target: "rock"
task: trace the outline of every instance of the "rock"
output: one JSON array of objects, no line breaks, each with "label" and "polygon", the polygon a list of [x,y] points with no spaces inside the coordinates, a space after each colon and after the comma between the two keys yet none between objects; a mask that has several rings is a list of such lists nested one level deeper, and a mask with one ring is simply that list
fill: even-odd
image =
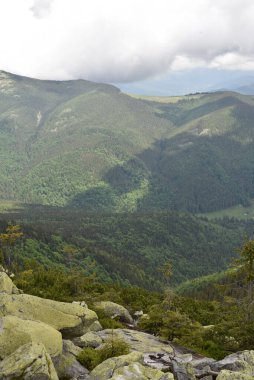
[{"label": "rock", "polygon": [[95,348],[101,345],[102,343],[102,339],[96,334],[92,332],[88,332],[80,337],[74,339],[73,342],[78,346],[83,348],[86,347],[90,347]]},{"label": "rock", "polygon": [[30,380],[59,380],[53,364],[50,357],[42,343],[29,343],[20,347],[14,352],[9,356],[6,357],[0,364],[0,378],[3,380],[11,380],[15,379]]},{"label": "rock", "polygon": [[67,352],[71,354],[76,357],[79,355],[82,350],[81,348],[75,345],[72,341],[68,340],[63,340],[63,353],[65,353]]},{"label": "rock", "polygon": [[0,357],[2,359],[11,354],[21,346],[28,343],[42,343],[45,347],[47,351],[52,357],[59,355],[62,351],[62,337],[60,333],[56,330],[50,326],[38,321],[23,320],[17,317],[13,316],[8,316],[0,318]]},{"label": "rock", "polygon": [[7,315],[16,316],[20,318],[43,322],[62,332],[63,337],[68,338],[82,335],[87,332],[93,323],[98,320],[95,312],[87,308],[74,304],[54,301],[26,294],[10,295],[3,293],[0,296],[0,316]]},{"label": "rock", "polygon": [[119,317],[120,321],[129,324],[133,324],[133,320],[128,310],[122,306],[112,302],[106,301],[102,301],[100,302],[96,302],[94,305],[96,309],[101,310],[109,317],[114,318]]},{"label": "rock", "polygon": [[72,304],[76,304],[86,308],[88,308],[88,307],[85,301],[73,301]]},{"label": "rock", "polygon": [[161,371],[147,367],[144,366],[139,363],[135,362],[127,366],[122,367],[115,370],[113,375],[112,380],[162,380],[173,380],[174,378],[172,374],[168,373],[166,374]]},{"label": "rock", "polygon": [[0,272],[0,293],[15,294],[19,294],[20,292],[16,286],[13,283],[9,276],[4,272]]},{"label": "rock", "polygon": [[178,361],[176,357],[175,359],[172,363],[173,364],[173,368],[172,371],[174,375],[176,380],[196,380],[195,373],[195,371],[191,364],[192,363],[185,363],[182,361]]},{"label": "rock", "polygon": [[171,354],[161,353],[144,353],[143,358],[144,364],[152,368],[158,369],[162,371],[168,371],[172,369],[172,356]]},{"label": "rock", "polygon": [[222,360],[219,361],[211,364],[211,369],[218,372],[224,369],[227,370],[239,372],[242,372],[249,375],[254,375],[254,351],[250,351],[247,350],[240,352],[229,355]]},{"label": "rock", "polygon": [[[117,339],[122,339],[126,341],[129,345],[131,350],[138,351],[144,353],[167,353],[169,354],[173,352],[172,348],[169,344],[163,343],[156,337],[153,336],[153,335],[134,330],[126,329],[115,329],[113,332],[113,336]],[[101,337],[103,341],[107,340],[112,338],[112,329],[107,329],[98,332],[95,334]]]},{"label": "rock", "polygon": [[116,380],[167,380],[173,380],[173,374],[166,374],[161,371],[147,367],[142,365],[143,357],[142,353],[136,352],[129,353],[130,354],[108,359],[99,365],[92,371],[90,375],[92,380],[105,380],[109,379]]},{"label": "rock", "polygon": [[108,359],[103,362],[96,367],[95,366],[94,370],[90,373],[92,380],[102,380],[111,379],[115,370],[115,369],[126,366],[134,362],[142,362],[142,353],[138,352],[133,352],[129,354],[117,357]]},{"label": "rock", "polygon": [[133,317],[136,319],[141,318],[139,317],[143,316],[143,314],[144,314],[142,310],[134,312]]},{"label": "rock", "polygon": [[204,367],[208,365],[209,366],[217,361],[213,360],[215,359],[210,358],[204,357],[205,358],[197,359],[192,360],[192,364],[194,368],[198,369],[202,369]]},{"label": "rock", "polygon": [[144,314],[142,310],[138,311],[135,311],[133,315],[133,317],[134,325],[137,326],[140,321],[140,320],[143,316]]},{"label": "rock", "polygon": [[246,374],[234,372],[226,370],[222,370],[217,377],[216,380],[253,380],[253,376],[251,376]]},{"label": "rock", "polygon": [[96,321],[91,324],[91,325],[87,327],[87,332],[97,332],[102,330],[102,327],[99,321],[97,319]]},{"label": "rock", "polygon": [[66,378],[73,379],[89,379],[89,371],[79,363],[76,359],[77,355],[83,350],[76,346],[70,341],[64,339],[63,344],[63,350],[62,354],[57,357],[53,358],[53,362],[58,375],[61,380],[61,378],[68,379]]}]

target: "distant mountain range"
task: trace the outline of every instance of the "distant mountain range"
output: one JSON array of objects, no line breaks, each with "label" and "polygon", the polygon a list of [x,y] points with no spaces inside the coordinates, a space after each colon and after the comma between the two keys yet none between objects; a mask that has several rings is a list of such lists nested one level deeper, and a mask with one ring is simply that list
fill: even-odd
[{"label": "distant mountain range", "polygon": [[0,158],[1,162],[0,181],[0,198],[29,202],[62,206],[81,207],[89,211],[106,211],[115,212],[175,210],[199,213],[217,210],[241,203],[247,205],[254,196],[254,97],[231,92],[219,92],[180,97],[134,98],[122,93],[114,86],[83,81],[42,81],[0,72]]}]

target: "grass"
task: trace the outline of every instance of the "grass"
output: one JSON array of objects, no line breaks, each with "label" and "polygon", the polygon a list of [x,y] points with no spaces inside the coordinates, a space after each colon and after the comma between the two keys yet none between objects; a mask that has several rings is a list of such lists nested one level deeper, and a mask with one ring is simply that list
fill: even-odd
[{"label": "grass", "polygon": [[243,220],[254,219],[254,200],[251,200],[251,205],[247,207],[241,206],[243,205],[239,205],[232,207],[228,208],[217,211],[202,214],[200,215],[205,216],[209,219],[213,219],[226,217],[230,217],[239,219]]},{"label": "grass", "polygon": [[201,97],[203,95],[201,94],[194,95],[176,96],[153,96],[134,94],[130,94],[128,93],[127,95],[136,99],[146,100],[148,101],[162,103],[170,103],[174,104],[180,102],[178,101],[186,100],[197,99]]},{"label": "grass", "polygon": [[2,213],[21,210],[24,208],[24,204],[23,204],[19,202],[8,200],[0,200],[0,212]]}]

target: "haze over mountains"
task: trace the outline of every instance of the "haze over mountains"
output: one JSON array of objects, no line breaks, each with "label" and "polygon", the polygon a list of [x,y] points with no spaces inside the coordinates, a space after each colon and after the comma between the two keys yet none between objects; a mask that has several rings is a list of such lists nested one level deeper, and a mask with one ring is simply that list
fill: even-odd
[{"label": "haze over mountains", "polygon": [[89,211],[148,211],[171,210],[197,212],[213,211],[239,204],[247,205],[253,196],[254,169],[253,138],[254,97],[241,95],[233,92],[218,92],[185,97],[137,99],[121,93],[116,87],[104,84],[98,84],[82,80],[61,82],[36,80],[1,72],[0,79],[0,94],[1,172],[0,198],[24,202],[53,205],[82,207]]},{"label": "haze over mountains", "polygon": [[203,92],[230,91],[235,91],[243,94],[252,95],[254,94],[254,80],[253,71],[228,70],[207,68],[195,68],[195,69],[172,71],[166,74],[157,77],[130,83],[122,83],[116,84],[123,92],[148,95],[167,96],[184,95],[192,93]]}]

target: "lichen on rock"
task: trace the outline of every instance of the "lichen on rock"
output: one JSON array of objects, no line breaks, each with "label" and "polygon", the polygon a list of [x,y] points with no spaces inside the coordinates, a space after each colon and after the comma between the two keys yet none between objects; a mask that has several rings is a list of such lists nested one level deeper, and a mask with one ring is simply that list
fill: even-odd
[{"label": "lichen on rock", "polygon": [[128,324],[133,324],[134,322],[128,310],[122,306],[116,303],[108,301],[102,301],[100,302],[96,302],[94,305],[96,309],[101,310],[105,313],[105,315],[109,317],[114,318],[118,317],[120,321],[121,321]]},{"label": "lichen on rock", "polygon": [[9,355],[21,346],[28,343],[42,343],[45,347],[47,351],[51,356],[55,356],[59,355],[62,351],[62,338],[61,334],[57,330],[46,324],[39,321],[23,320],[17,317],[8,315],[8,316],[0,318],[0,358],[4,358]]},{"label": "lichen on rock", "polygon": [[20,347],[15,351],[4,359],[0,364],[0,375],[2,380],[11,380],[15,379],[30,380],[37,380],[41,379],[46,380],[59,380],[58,376],[56,372],[50,356],[46,350],[43,344],[39,343],[29,343]]},{"label": "lichen on rock", "polygon": [[67,303],[50,300],[26,294],[11,295],[3,293],[0,296],[0,305],[5,305],[0,311],[0,315],[10,315],[25,319],[43,322],[62,332],[63,336],[67,338],[81,335],[87,332],[92,324],[98,320],[96,313],[89,309],[76,304]]}]

